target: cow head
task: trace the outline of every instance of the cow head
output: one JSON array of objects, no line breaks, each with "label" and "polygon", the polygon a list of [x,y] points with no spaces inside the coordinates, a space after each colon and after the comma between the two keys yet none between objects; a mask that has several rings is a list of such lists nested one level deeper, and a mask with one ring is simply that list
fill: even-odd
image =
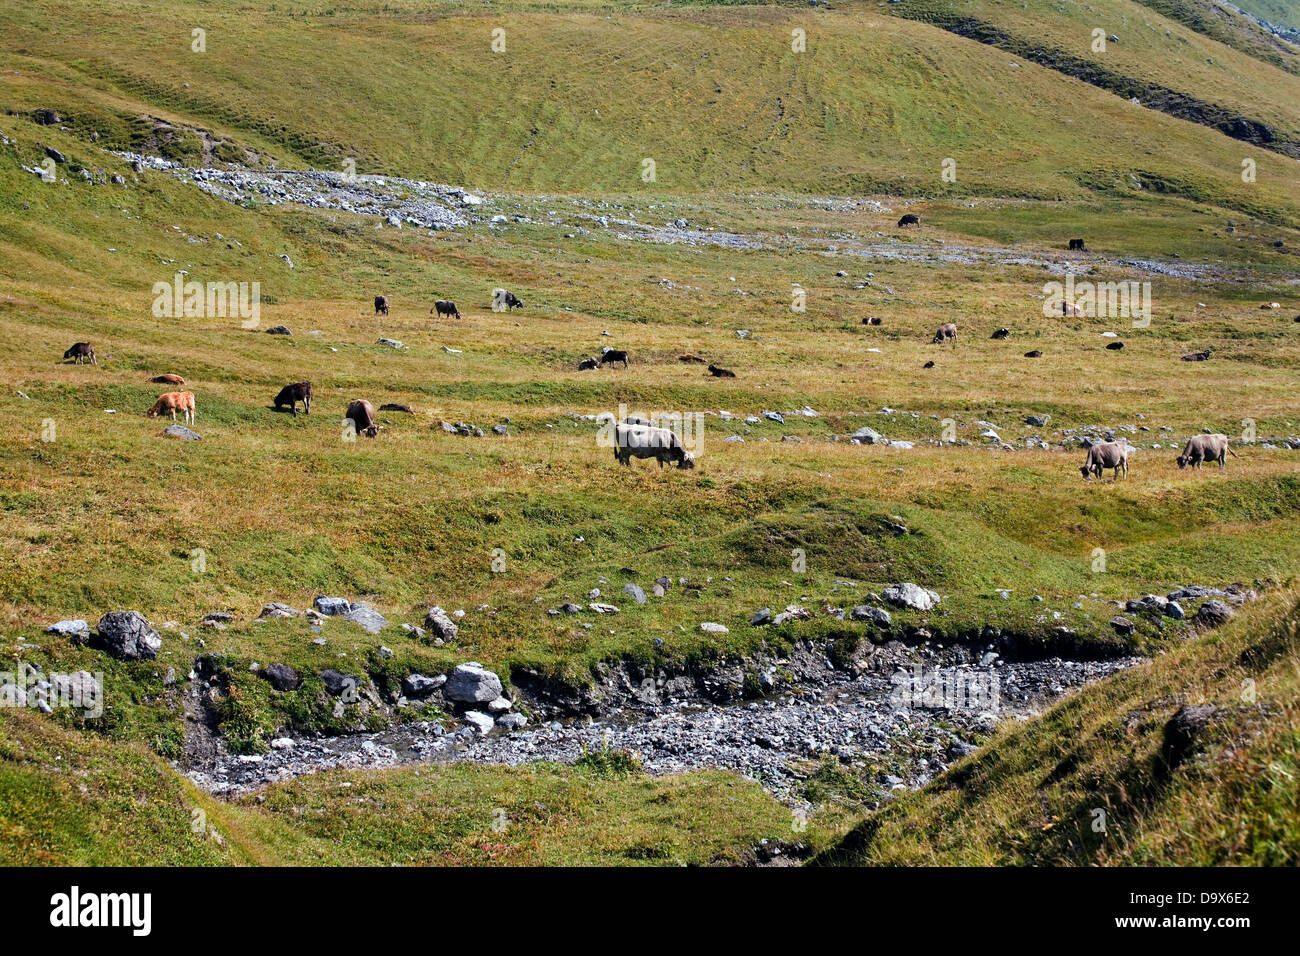
[{"label": "cow head", "polygon": [[1081,466],[1080,470],[1082,475],[1085,480],[1091,480],[1091,468],[1088,464],[1084,466]]},{"label": "cow head", "polygon": [[1185,468],[1188,462],[1188,457],[1180,453],[1175,459],[1178,466],[1181,469]]},{"label": "cow head", "polygon": [[677,462],[677,467],[684,470],[695,469],[695,460],[694,456],[687,452],[683,451],[681,456]]}]

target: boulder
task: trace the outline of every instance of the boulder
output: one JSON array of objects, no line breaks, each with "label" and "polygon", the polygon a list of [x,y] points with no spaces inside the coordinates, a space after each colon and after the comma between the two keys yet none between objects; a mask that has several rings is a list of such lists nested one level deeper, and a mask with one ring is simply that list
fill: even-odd
[{"label": "boulder", "polygon": [[292,331],[283,325],[276,325],[266,330],[266,334],[275,335],[292,336]]},{"label": "boulder", "polygon": [[377,611],[365,604],[353,604],[345,616],[345,619],[357,624],[368,633],[377,634],[389,625],[387,620]]},{"label": "boulder", "polygon": [[864,426],[853,433],[850,437],[862,443],[869,444],[875,444],[881,441],[883,437],[880,433],[868,426]]},{"label": "boulder", "polygon": [[301,612],[282,603],[274,602],[264,606],[258,618],[294,618],[300,615]]},{"label": "boulder", "polygon": [[503,686],[497,674],[485,668],[477,662],[467,662],[456,667],[448,675],[444,690],[444,694],[448,699],[460,703],[473,704],[491,702],[502,696]]},{"label": "boulder", "polygon": [[87,621],[80,619],[58,621],[47,628],[47,632],[84,639],[90,636],[90,628]]},{"label": "boulder", "polygon": [[315,610],[323,616],[346,616],[351,609],[351,604],[347,599],[318,595],[313,602]]},{"label": "boulder", "polygon": [[444,674],[431,677],[417,673],[413,673],[404,678],[402,686],[406,696],[414,698],[423,698],[447,683],[447,678]]},{"label": "boulder", "polygon": [[719,623],[711,622],[703,622],[700,626],[700,631],[708,633],[724,634],[729,633],[729,629],[725,626]]},{"label": "boulder", "polygon": [[853,608],[850,612],[850,619],[857,621],[868,621],[883,627],[889,627],[892,622],[892,618],[886,610],[868,605],[860,605]]},{"label": "boulder", "polygon": [[360,686],[360,681],[355,675],[347,675],[333,669],[325,669],[319,673],[327,692],[332,696],[339,696],[350,689],[354,690]]},{"label": "boulder", "polygon": [[882,596],[885,601],[896,606],[922,611],[930,610],[939,604],[941,600],[940,596],[934,591],[922,588],[914,583],[907,582],[893,585],[883,590]]},{"label": "boulder", "polygon": [[1204,627],[1217,627],[1227,623],[1236,613],[1232,608],[1220,600],[1212,599],[1203,604],[1197,611],[1193,620],[1196,625]]},{"label": "boulder", "polygon": [[301,679],[296,670],[289,666],[281,663],[273,663],[259,672],[261,676],[271,684],[273,688],[279,691],[289,691],[296,690],[301,684]]},{"label": "boulder", "polygon": [[114,657],[127,660],[154,659],[161,646],[161,637],[139,611],[113,611],[103,615],[96,627],[96,643]]},{"label": "boulder", "polygon": [[435,637],[446,642],[455,641],[458,636],[458,628],[449,615],[439,606],[434,606],[426,613],[425,625]]},{"label": "boulder", "polygon": [[1135,625],[1130,619],[1123,616],[1115,616],[1109,622],[1111,626],[1118,634],[1126,636],[1131,635],[1135,632]]},{"label": "boulder", "polygon": [[476,711],[469,711],[462,715],[463,719],[467,725],[471,727],[481,735],[486,735],[494,727],[495,722],[494,718],[487,714]]},{"label": "boulder", "polygon": [[634,583],[626,583],[623,587],[623,591],[632,597],[637,604],[646,604],[647,600],[646,594],[642,588]]},{"label": "boulder", "polygon": [[201,440],[201,435],[189,428],[183,425],[174,423],[167,426],[163,432],[166,436],[185,441],[196,441]]},{"label": "boulder", "polygon": [[515,730],[520,729],[527,725],[528,721],[525,716],[516,712],[511,712],[499,716],[496,720],[497,725],[508,730]]},{"label": "boulder", "polygon": [[1129,600],[1124,608],[1129,612],[1138,613],[1151,611],[1163,614],[1169,603],[1168,599],[1161,596],[1148,594],[1139,599]]},{"label": "boulder", "polygon": [[762,626],[772,624],[772,614],[770,608],[763,608],[754,614],[749,623],[753,626]]}]

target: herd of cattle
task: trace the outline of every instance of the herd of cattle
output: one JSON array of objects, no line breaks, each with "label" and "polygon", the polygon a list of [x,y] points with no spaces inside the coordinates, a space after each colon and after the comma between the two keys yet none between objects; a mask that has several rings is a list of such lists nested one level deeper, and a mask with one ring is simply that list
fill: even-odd
[{"label": "herd of cattle", "polygon": [[[615,459],[628,466],[632,457],[657,459],[661,468],[666,462],[687,470],[696,464],[672,430],[658,427],[649,420],[631,416],[615,424]],[[1081,472],[1085,480],[1101,477],[1106,469],[1111,469],[1115,479],[1128,476],[1128,458],[1130,449],[1125,438],[1090,445]],[[1175,460],[1179,468],[1199,467],[1205,462],[1216,462],[1225,469],[1227,453],[1237,457],[1224,433],[1193,435]],[[163,392],[146,414],[151,417],[169,414],[173,422],[182,414],[187,425],[195,422],[195,399],[192,391]],[[354,434],[374,438],[383,427],[377,423],[375,409],[369,401],[358,399],[349,403],[344,418]],[[295,418],[299,402],[305,414],[310,415],[313,392],[311,381],[301,381],[284,386],[272,400],[275,411],[286,407]],[[606,347],[599,359],[587,359],[578,365],[580,370],[620,364],[626,369],[631,365],[628,351]],[[62,355],[65,362],[97,364],[94,348],[89,342],[77,342]],[[494,308],[514,309],[524,304],[513,292],[496,288],[493,295]],[[955,349],[958,331],[955,323],[944,323],[933,333],[932,344],[950,342]],[[437,299],[431,313],[462,318],[453,301]],[[161,374],[150,379],[151,383],[184,386],[185,378],[174,374]],[[707,370],[713,377],[736,378],[734,371],[708,363]],[[389,304],[385,295],[374,297],[375,314],[389,315]],[[678,361],[703,364],[706,360],[694,354],[681,354]],[[992,339],[1007,339],[1010,330],[1003,328],[993,331]],[[1208,359],[1208,350],[1182,358],[1195,361]],[[382,409],[409,411],[409,406],[385,405]],[[881,325],[879,318],[867,318],[863,324]],[[1082,248],[1082,240],[1071,240],[1071,248]],[[1026,353],[1026,357],[1038,357],[1042,353],[1036,350]],[[924,367],[934,367],[931,360]]]}]

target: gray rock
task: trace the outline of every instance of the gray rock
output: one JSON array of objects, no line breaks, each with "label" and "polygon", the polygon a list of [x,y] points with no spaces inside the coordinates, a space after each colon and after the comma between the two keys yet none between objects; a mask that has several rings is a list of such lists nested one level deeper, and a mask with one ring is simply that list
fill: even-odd
[{"label": "gray rock", "polygon": [[889,627],[892,623],[892,618],[886,610],[868,605],[860,605],[853,608],[850,613],[850,619],[858,621],[869,621],[883,627]]},{"label": "gray rock", "polygon": [[448,676],[444,691],[445,696],[450,700],[461,703],[484,703],[495,700],[502,696],[503,686],[497,674],[485,668],[477,662],[468,662],[455,667]]},{"label": "gray rock", "polygon": [[318,673],[327,691],[331,696],[338,696],[350,690],[354,690],[360,687],[360,680],[357,676],[344,674],[334,669],[326,669]]},{"label": "gray rock", "polygon": [[1163,614],[1169,602],[1165,597],[1148,594],[1139,599],[1133,599],[1128,601],[1125,606],[1126,610],[1133,613],[1139,613],[1151,611],[1158,612]]},{"label": "gray rock", "polygon": [[1217,627],[1227,623],[1236,613],[1232,608],[1220,600],[1212,599],[1203,604],[1197,611],[1193,620],[1195,624],[1204,627]]},{"label": "gray rock", "polygon": [[448,683],[446,675],[438,675],[431,677],[422,674],[414,673],[403,679],[403,690],[407,697],[422,698]]},{"label": "gray rock", "polygon": [[527,718],[523,715],[516,712],[511,712],[499,716],[496,720],[497,725],[508,730],[514,730],[521,729],[528,724]]},{"label": "gray rock", "polygon": [[914,583],[908,582],[888,586],[882,593],[883,599],[893,605],[921,611],[927,611],[938,605],[941,600],[940,596],[934,591],[922,588]]},{"label": "gray rock", "polygon": [[388,338],[382,337],[377,339],[377,344],[384,345],[396,349],[402,349],[405,347],[402,342]]},{"label": "gray rock", "polygon": [[348,600],[343,598],[319,595],[313,600],[314,607],[318,613],[324,616],[343,616],[348,614],[351,609],[351,604]]},{"label": "gray rock", "polygon": [[513,702],[508,698],[503,696],[489,702],[487,707],[488,711],[494,715],[500,715],[513,709]]},{"label": "gray rock", "polygon": [[496,722],[490,715],[476,711],[468,711],[462,715],[463,719],[467,725],[471,727],[481,735],[486,735],[494,726]]},{"label": "gray rock", "polygon": [[1115,616],[1110,621],[1111,627],[1118,633],[1125,636],[1132,635],[1135,631],[1135,624],[1129,619],[1123,616]]},{"label": "gray rock", "polygon": [[1048,423],[1050,419],[1050,415],[1029,415],[1024,419],[1027,424],[1036,427],[1045,427]]},{"label": "gray rock", "polygon": [[357,603],[352,605],[345,617],[345,619],[357,624],[370,634],[377,634],[388,626],[388,622],[379,612],[364,604]]},{"label": "gray rock", "polygon": [[260,676],[267,680],[277,691],[289,691],[296,690],[301,684],[301,679],[296,670],[289,666],[281,663],[273,663],[260,672]]},{"label": "gray rock", "polygon": [[154,659],[161,646],[161,637],[139,611],[114,611],[103,615],[96,627],[96,643],[114,657],[127,660]]},{"label": "gray rock", "polygon": [[881,441],[883,437],[880,433],[868,426],[864,426],[853,433],[850,437],[866,444],[875,444]]},{"label": "gray rock", "polygon": [[725,626],[719,623],[711,622],[703,622],[700,626],[700,630],[707,633],[713,633],[722,634],[729,633],[729,629]]},{"label": "gray rock", "polygon": [[641,605],[646,604],[647,600],[646,594],[642,588],[634,583],[628,582],[623,587],[623,591],[632,597],[637,604]]},{"label": "gray rock", "polygon": [[295,618],[299,616],[301,612],[282,603],[274,602],[264,606],[258,618]]},{"label": "gray rock", "polygon": [[1191,585],[1170,593],[1166,598],[1170,601],[1180,601],[1193,598],[1214,597],[1224,597],[1226,592],[1218,589],[1196,585]]},{"label": "gray rock", "polygon": [[275,335],[292,336],[292,331],[283,325],[277,325],[267,329],[265,334]]},{"label": "gray rock", "polygon": [[196,441],[201,440],[201,435],[189,428],[179,424],[174,423],[167,426],[164,430],[164,434],[170,437],[186,441]]},{"label": "gray rock", "polygon": [[751,626],[764,626],[772,623],[772,613],[770,608],[763,608],[754,614],[750,621]]},{"label": "gray rock", "polygon": [[1181,620],[1185,619],[1186,615],[1184,610],[1178,602],[1170,600],[1164,608],[1165,615],[1176,620]]},{"label": "gray rock", "polygon": [[79,619],[58,621],[47,628],[47,632],[84,639],[90,636],[90,628],[87,621]]},{"label": "gray rock", "polygon": [[426,613],[425,626],[435,637],[446,642],[455,641],[458,637],[458,627],[447,613],[439,606],[434,606]]}]

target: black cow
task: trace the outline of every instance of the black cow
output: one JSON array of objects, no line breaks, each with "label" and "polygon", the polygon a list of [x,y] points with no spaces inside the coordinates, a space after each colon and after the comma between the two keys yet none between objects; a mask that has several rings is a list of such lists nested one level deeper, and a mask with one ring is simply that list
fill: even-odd
[{"label": "black cow", "polygon": [[374,299],[374,306],[375,314],[382,314],[386,316],[390,313],[387,298],[383,295],[377,295]]},{"label": "black cow", "polygon": [[440,299],[435,301],[435,306],[431,313],[436,312],[438,316],[448,315],[460,319],[461,315],[453,301]]},{"label": "black cow", "polygon": [[63,358],[65,361],[69,359],[74,359],[76,364],[82,364],[83,358],[93,364],[97,364],[94,351],[92,345],[87,342],[80,342],[75,344],[65,352]]},{"label": "black cow", "polygon": [[1069,250],[1074,251],[1086,251],[1085,246],[1084,239],[1080,238],[1073,238],[1069,240]]},{"label": "black cow", "polygon": [[304,381],[285,386],[277,395],[274,400],[274,406],[278,411],[281,407],[288,406],[296,418],[296,403],[300,400],[303,404],[305,414],[310,414],[310,407],[312,396],[312,384],[308,381]]},{"label": "black cow", "polygon": [[897,224],[899,227],[903,227],[911,225],[919,225],[919,218],[917,215],[908,213],[901,217]]},{"label": "black cow", "polygon": [[629,368],[629,354],[625,350],[611,349],[607,349],[603,354],[600,360],[602,367],[607,364],[612,364],[622,362],[625,368]]}]

